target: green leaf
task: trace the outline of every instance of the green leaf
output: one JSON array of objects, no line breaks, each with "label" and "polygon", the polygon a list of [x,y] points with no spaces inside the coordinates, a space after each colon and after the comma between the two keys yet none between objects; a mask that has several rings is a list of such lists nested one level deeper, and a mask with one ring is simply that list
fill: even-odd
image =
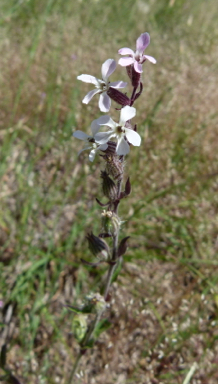
[{"label": "green leaf", "polygon": [[92,306],[88,305],[82,308],[78,308],[73,306],[67,305],[65,306],[70,309],[73,312],[78,314],[80,313],[87,314],[92,313]]},{"label": "green leaf", "polygon": [[111,324],[108,319],[104,319],[100,320],[96,327],[94,332],[95,338],[98,338],[99,337],[101,333],[105,331],[111,327]]},{"label": "green leaf", "polygon": [[83,345],[83,348],[88,349],[92,349],[94,347],[95,341],[94,339],[90,339],[84,347]]}]

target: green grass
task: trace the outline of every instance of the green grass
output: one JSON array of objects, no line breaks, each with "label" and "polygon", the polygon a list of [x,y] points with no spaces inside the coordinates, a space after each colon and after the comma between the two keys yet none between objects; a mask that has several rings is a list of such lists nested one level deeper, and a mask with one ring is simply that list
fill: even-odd
[{"label": "green grass", "polygon": [[[74,129],[88,131],[91,121],[100,115],[95,97],[87,107],[80,102],[90,87],[76,80],[78,74],[87,73],[99,76],[102,63],[108,58],[118,59],[117,50],[125,45],[134,48],[136,38],[146,30],[151,34],[151,43],[146,52],[157,59],[157,66],[147,63],[143,75],[144,93],[136,103],[138,130],[142,137],[141,149],[132,148],[125,168],[132,181],[132,194],[121,206],[121,216],[124,221],[122,236],[131,236],[130,245],[123,268],[113,291],[115,301],[108,316],[113,326],[99,340],[92,355],[85,356],[80,369],[84,370],[84,382],[89,383],[91,378],[107,383],[119,382],[181,384],[194,360],[199,366],[194,377],[201,382],[216,384],[217,324],[217,131],[217,60],[218,14],[215,2],[175,0],[136,1],[107,0],[91,1],[28,0],[18,1],[7,0],[0,3],[0,44],[1,48],[0,69],[0,180],[0,298],[5,306],[0,318],[2,324],[12,304],[11,328],[6,324],[2,325],[3,343],[7,339],[7,366],[24,383],[65,383],[76,355],[77,345],[72,335],[72,315],[63,304],[79,302],[90,290],[96,290],[105,270],[104,266],[94,270],[81,265],[80,257],[91,260],[84,238],[88,231],[100,232],[100,208],[95,201],[96,196],[101,199],[99,178],[100,160],[90,164],[85,153],[78,159],[79,144],[71,137]],[[128,81],[125,73],[120,66],[113,78]],[[138,328],[140,334],[132,341],[131,337]],[[112,109],[112,114],[115,119],[118,113]],[[132,353],[137,357],[133,364]],[[161,350],[163,359],[158,358]]]}]

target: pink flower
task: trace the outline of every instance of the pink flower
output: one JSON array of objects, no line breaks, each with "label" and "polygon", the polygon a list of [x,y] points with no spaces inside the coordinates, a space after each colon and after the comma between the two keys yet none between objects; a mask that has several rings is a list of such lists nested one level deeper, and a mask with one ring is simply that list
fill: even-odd
[{"label": "pink flower", "polygon": [[110,108],[111,104],[111,100],[107,93],[110,87],[117,89],[122,88],[124,88],[127,84],[127,83],[120,81],[110,83],[108,79],[110,75],[114,72],[116,68],[116,64],[115,60],[111,59],[107,59],[102,65],[102,80],[90,75],[84,74],[81,75],[77,77],[77,79],[87,83],[91,83],[95,85],[95,89],[91,91],[86,95],[82,101],[83,103],[88,104],[89,102],[95,94],[100,94],[99,103],[99,107],[102,112],[108,112]]},{"label": "pink flower", "polygon": [[124,55],[128,55],[127,57],[121,58],[119,59],[118,63],[122,66],[128,66],[132,64],[134,65],[134,68],[136,72],[141,73],[143,72],[142,68],[142,64],[147,60],[148,60],[154,64],[156,63],[156,61],[153,57],[146,55],[143,54],[144,50],[146,49],[150,42],[150,37],[148,33],[147,32],[140,35],[136,42],[136,52],[129,48],[121,48],[118,52],[119,54]]}]

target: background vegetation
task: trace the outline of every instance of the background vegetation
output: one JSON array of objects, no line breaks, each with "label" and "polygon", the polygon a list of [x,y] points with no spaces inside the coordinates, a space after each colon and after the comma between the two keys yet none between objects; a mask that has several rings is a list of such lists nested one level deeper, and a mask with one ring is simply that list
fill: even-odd
[{"label": "background vegetation", "polygon": [[[100,160],[93,165],[88,162],[87,153],[77,158],[79,142],[71,137],[74,129],[88,130],[91,121],[100,115],[95,97],[87,108],[80,102],[90,87],[76,80],[77,75],[84,73],[100,76],[101,64],[108,58],[118,59],[117,50],[124,46],[134,48],[137,37],[144,32],[150,32],[151,43],[146,53],[157,58],[157,66],[147,63],[143,75],[144,91],[136,106],[138,129],[143,139],[140,149],[132,148],[126,167],[126,173],[130,175],[133,191],[127,203],[122,203],[123,235],[131,235],[130,247],[122,271],[112,289],[112,307],[108,315],[112,327],[100,337],[93,352],[83,357],[78,383],[102,383],[181,384],[194,361],[198,363],[198,368],[192,380],[193,384],[217,384],[218,347],[217,314],[218,309],[217,274],[218,225],[217,216],[218,164],[217,136],[218,64],[218,45],[217,3],[212,0],[136,0],[73,0],[0,0],[0,144],[0,205],[0,266],[1,344],[7,343],[7,366],[24,383],[65,383],[77,352],[77,344],[72,335],[72,315],[63,305],[67,303],[79,303],[87,292],[95,290],[105,271],[104,266],[94,270],[80,265],[80,257],[92,260],[84,241],[85,233],[91,229],[98,232],[100,211],[94,199],[100,195],[99,175]],[[113,76],[113,80],[129,80],[121,66]]]}]

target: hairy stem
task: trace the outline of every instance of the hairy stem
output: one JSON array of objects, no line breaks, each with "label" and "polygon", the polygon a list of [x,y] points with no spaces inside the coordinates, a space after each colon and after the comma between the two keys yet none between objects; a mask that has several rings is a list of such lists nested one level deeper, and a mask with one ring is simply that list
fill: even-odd
[{"label": "hairy stem", "polygon": [[[107,298],[111,283],[113,275],[116,269],[117,265],[117,263],[110,265],[110,267],[108,271],[107,277],[105,285],[104,294],[104,299],[106,300]],[[113,239],[113,249],[112,260],[115,261],[117,260],[118,241],[119,234],[119,232]]]},{"label": "hairy stem", "polygon": [[[113,240],[112,260],[112,261],[116,262],[116,263],[112,264],[109,269],[108,272],[105,285],[104,294],[104,298],[106,301],[108,294],[110,288],[113,275],[117,267],[117,265],[118,251],[119,231],[114,235]],[[119,198],[121,191],[123,179],[123,177],[118,181],[117,186],[117,194],[118,198]],[[119,204],[117,204],[114,210],[115,213],[118,214],[118,210]]]},{"label": "hairy stem", "polygon": [[103,311],[103,310],[98,313],[97,313],[95,318],[94,319],[91,323],[85,336],[83,342],[82,340],[81,348],[85,348],[90,340],[91,340],[93,334],[97,324],[98,324],[99,321],[102,315]]}]

